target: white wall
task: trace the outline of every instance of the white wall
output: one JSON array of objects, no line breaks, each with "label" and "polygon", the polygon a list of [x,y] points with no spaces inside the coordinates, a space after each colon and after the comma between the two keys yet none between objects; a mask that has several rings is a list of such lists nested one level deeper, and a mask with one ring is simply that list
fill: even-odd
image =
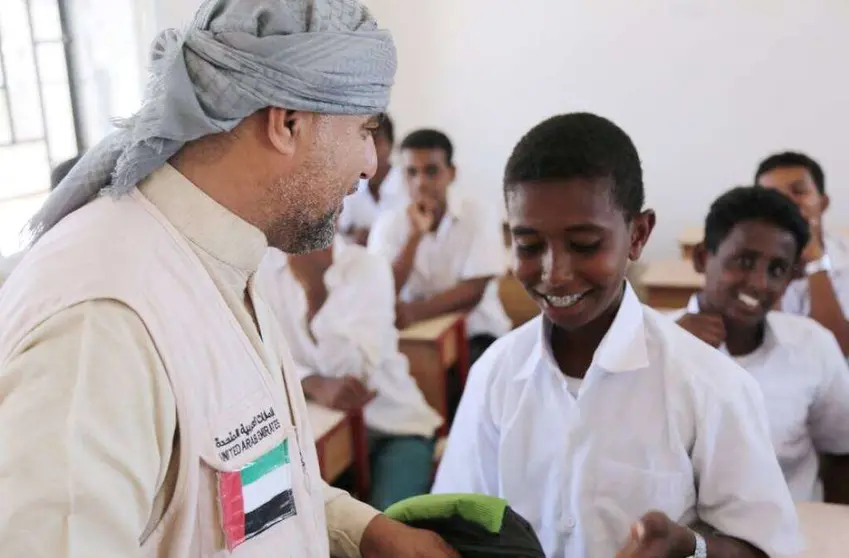
[{"label": "white wall", "polygon": [[400,67],[391,110],[401,133],[420,126],[442,127],[456,143],[462,185],[500,205],[500,181],[504,163],[515,141],[534,123],[558,112],[590,110],[613,119],[631,135],[643,157],[648,201],[658,212],[658,225],[647,256],[674,256],[676,249],[675,237],[682,228],[700,223],[709,203],[725,188],[750,181],[759,158],[773,151],[788,148],[804,150],[824,164],[832,201],[831,226],[849,226],[849,159],[846,155],[849,116],[849,3],[842,0],[726,0],[722,2],[687,0],[523,0],[373,0],[371,4],[382,25],[394,31],[399,50]]}]

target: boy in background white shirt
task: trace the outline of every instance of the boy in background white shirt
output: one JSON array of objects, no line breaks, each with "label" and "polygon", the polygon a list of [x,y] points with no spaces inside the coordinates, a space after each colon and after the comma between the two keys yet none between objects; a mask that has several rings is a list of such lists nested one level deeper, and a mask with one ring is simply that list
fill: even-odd
[{"label": "boy in background white shirt", "polygon": [[453,158],[453,146],[446,135],[436,130],[422,129],[409,134],[401,143],[402,170],[411,200],[410,206],[383,213],[376,223],[369,238],[369,251],[383,256],[392,263],[396,291],[400,300],[397,309],[397,324],[400,329],[414,322],[457,311],[468,312],[467,323],[471,362],[475,361],[497,337],[509,331],[511,324],[500,302],[496,278],[504,273],[503,241],[498,223],[486,208],[473,199],[465,198],[450,190],[456,174]]},{"label": "boy in background white shirt", "polygon": [[269,249],[255,279],[262,295],[269,302],[288,342],[307,397],[325,406],[341,410],[361,407],[374,389],[376,396],[365,408],[364,415],[368,433],[372,478],[371,505],[381,510],[402,499],[428,492],[433,471],[434,432],[442,423],[440,416],[428,406],[409,371],[407,358],[398,352],[398,337],[394,325],[394,301],[391,271],[384,260],[337,236],[331,248],[307,254],[288,256],[275,249]]},{"label": "boy in background white shirt", "polygon": [[790,313],[809,316],[830,330],[834,335],[844,355],[849,356],[849,253],[849,247],[844,239],[827,234],[823,225],[823,217],[830,203],[825,187],[825,176],[821,166],[807,155],[793,152],[787,152],[772,155],[760,163],[755,176],[756,185],[779,191],[794,201],[807,221],[811,232],[809,241],[802,254],[801,278],[790,284],[782,300],[782,310]]},{"label": "boy in background white shirt", "polygon": [[670,315],[685,329],[734,358],[758,382],[764,395],[773,445],[792,495],[796,501],[823,500],[822,488],[818,480],[819,464],[817,453],[849,454],[849,368],[831,332],[810,318],[770,310],[777,304],[793,276],[809,237],[808,224],[792,201],[778,192],[757,187],[740,187],[725,193],[713,203],[706,219],[704,241],[695,248],[693,261],[696,271],[705,274],[706,284],[703,291],[692,297],[687,308]]},{"label": "boy in background white shirt", "polygon": [[377,159],[377,170],[371,179],[362,179],[356,192],[345,198],[338,224],[340,232],[353,242],[365,246],[371,229],[379,214],[394,208],[406,207],[409,201],[400,168],[391,164],[391,157],[395,139],[393,122],[388,115],[384,115],[373,134]]},{"label": "boy in background white shirt", "polygon": [[638,259],[655,223],[654,212],[643,209],[644,197],[641,164],[632,140],[612,122],[592,114],[570,114],[551,118],[532,129],[517,145],[507,164],[504,187],[513,245],[515,275],[542,309],[542,315],[498,340],[472,369],[435,482],[434,492],[475,492],[503,497],[533,525],[549,558],[667,558],[796,557],[802,545],[794,506],[772,449],[762,399],[756,383],[729,358],[699,341],[653,310],[642,306],[625,278],[629,263]]}]

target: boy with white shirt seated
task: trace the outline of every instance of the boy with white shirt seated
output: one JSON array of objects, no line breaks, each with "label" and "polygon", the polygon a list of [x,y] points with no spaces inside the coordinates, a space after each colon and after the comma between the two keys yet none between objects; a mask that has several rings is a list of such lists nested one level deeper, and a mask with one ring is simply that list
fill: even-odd
[{"label": "boy with white shirt seated", "polygon": [[472,369],[434,485],[434,493],[472,492],[502,497],[534,527],[549,558],[667,558],[792,557],[802,549],[795,509],[772,449],[762,399],[756,383],[731,360],[640,303],[625,277],[629,263],[639,258],[655,223],[654,212],[645,209],[640,159],[630,138],[612,122],[592,114],[570,114],[551,118],[532,129],[517,145],[507,164],[504,189],[513,244],[514,274],[542,309],[542,315],[498,340]]},{"label": "boy with white shirt seated", "polygon": [[498,223],[486,208],[473,199],[462,197],[449,189],[455,178],[456,170],[453,160],[453,146],[446,135],[436,130],[422,129],[409,134],[401,144],[402,169],[411,200],[410,205],[381,215],[373,229],[368,242],[369,251],[380,255],[392,262],[395,288],[400,300],[397,309],[397,324],[400,329],[414,322],[457,311],[468,312],[467,323],[471,362],[475,361],[496,338],[510,330],[511,324],[500,302],[496,278],[504,273],[503,241]]},{"label": "boy with white shirt seated", "polygon": [[343,208],[338,223],[339,231],[350,240],[361,245],[366,245],[370,231],[381,212],[400,207],[406,207],[409,201],[400,168],[391,164],[391,157],[395,139],[393,122],[388,115],[384,115],[373,133],[377,163],[375,174],[369,179],[362,179],[356,192],[346,197],[343,203]]},{"label": "boy with white shirt seated", "polygon": [[844,355],[849,356],[849,255],[849,245],[846,240],[827,233],[823,225],[824,215],[830,203],[825,186],[825,176],[820,164],[802,153],[785,152],[769,156],[761,162],[756,172],[755,179],[757,185],[779,191],[794,201],[809,224],[811,233],[809,242],[802,253],[801,277],[790,284],[782,300],[781,307],[783,311],[795,314],[809,316],[830,330],[834,335]]},{"label": "boy with white shirt seated", "polygon": [[305,395],[320,404],[341,410],[360,407],[374,390],[377,396],[365,407],[364,416],[368,432],[372,479],[371,505],[381,510],[400,500],[428,492],[433,470],[434,432],[442,423],[440,416],[428,406],[409,371],[407,359],[399,353],[397,332],[394,327],[394,302],[391,271],[384,260],[337,236],[331,248],[307,254],[289,256],[270,248],[257,275],[258,286],[279,322],[299,371]]},{"label": "boy with white shirt seated", "polygon": [[687,308],[671,315],[685,329],[734,358],[758,382],[764,395],[773,445],[792,495],[796,501],[823,500],[822,489],[818,481],[819,461],[816,453],[849,454],[849,369],[831,332],[810,318],[772,311],[792,278],[809,238],[808,224],[791,200],[777,192],[756,187],[734,188],[713,202],[706,219],[704,241],[695,248],[693,259],[695,270],[705,274],[706,285],[703,291],[692,297]]}]

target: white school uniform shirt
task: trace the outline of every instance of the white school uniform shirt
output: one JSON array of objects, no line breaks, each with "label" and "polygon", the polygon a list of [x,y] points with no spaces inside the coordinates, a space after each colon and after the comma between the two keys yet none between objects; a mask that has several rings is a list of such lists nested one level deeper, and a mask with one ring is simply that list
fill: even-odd
[{"label": "white school uniform shirt", "polygon": [[380,186],[380,201],[375,200],[368,187],[368,180],[361,180],[357,190],[345,198],[339,222],[339,230],[344,231],[353,228],[370,230],[381,213],[398,208],[405,208],[410,203],[400,167],[392,166]]},{"label": "white school uniform shirt", "polygon": [[726,356],[699,341],[656,312],[642,306],[629,285],[618,312],[594,357],[576,397],[569,392],[566,379],[555,362],[550,344],[551,326],[540,316],[503,337],[473,366],[433,488],[435,493],[472,492],[502,497],[533,526],[549,558],[611,557],[628,541],[630,525],[651,509],[661,510],[678,523],[689,524],[698,518],[725,534],[750,542],[772,558],[796,557],[802,546],[796,511],[771,446],[761,394],[753,380]]},{"label": "white school uniform shirt", "polygon": [[364,417],[368,427],[385,434],[431,436],[442,423],[440,415],[428,405],[410,373],[407,358],[398,351],[398,333],[394,326],[394,290],[391,268],[383,258],[370,254],[361,246],[347,244],[341,237],[336,237],[333,248],[333,262],[323,278],[328,292],[327,299],[308,325],[305,320],[308,308],[304,289],[293,274],[286,255],[277,249],[268,249],[257,276],[257,285],[271,306],[287,340],[301,379],[313,374],[334,377],[354,376],[362,380],[378,394],[365,410]]},{"label": "white school uniform shirt", "polygon": [[[503,242],[501,229],[484,206],[451,190],[448,196],[447,210],[436,230],[425,235],[418,247],[410,276],[400,292],[401,301],[411,301],[433,296],[452,288],[462,281],[489,276],[498,277],[505,273]],[[399,208],[380,215],[369,236],[368,250],[393,261],[403,248],[410,233],[410,224],[406,208]],[[497,280],[491,280],[487,286],[481,301],[467,316],[467,332],[469,336],[486,334],[498,337],[511,330],[511,323],[499,299]]]},{"label": "white school uniform shirt", "polygon": [[[733,358],[757,381],[763,393],[773,446],[793,498],[797,501],[823,501],[823,492],[819,477],[819,464],[818,453],[849,454],[849,368],[832,333],[812,319],[780,312],[771,312],[767,315],[763,344],[751,354]],[[687,313],[699,313],[698,297],[692,296],[687,308],[668,315],[675,322]],[[719,350],[728,354],[724,344]]]},{"label": "white school uniform shirt", "polygon": [[[832,268],[828,273],[842,310],[845,315],[849,316],[849,245],[845,239],[829,235],[824,238],[825,251],[831,260]],[[806,316],[810,314],[811,307],[808,281],[807,277],[791,282],[782,298],[781,307],[782,311],[793,314]]]}]

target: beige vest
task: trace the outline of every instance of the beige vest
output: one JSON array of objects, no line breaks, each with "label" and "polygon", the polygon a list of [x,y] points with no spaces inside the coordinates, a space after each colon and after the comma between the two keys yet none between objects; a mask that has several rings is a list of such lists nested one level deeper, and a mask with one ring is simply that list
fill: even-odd
[{"label": "beige vest", "polygon": [[[268,557],[325,558],[329,555],[323,493],[313,436],[308,424],[306,406],[289,353],[263,304],[255,304],[267,354],[258,354],[187,241],[146,198],[137,191],[118,200],[100,198],[65,219],[38,242],[0,294],[0,363],[9,358],[29,331],[54,314],[80,302],[95,299],[112,299],[127,305],[142,318],[165,365],[177,404],[179,443],[171,467],[177,466],[176,488],[162,518],[151,517],[152,531],[140,535],[143,556],[178,558],[233,556],[239,558]],[[226,547],[219,498],[219,473],[238,471],[279,445],[288,439],[289,474],[296,513],[229,551]]]}]

